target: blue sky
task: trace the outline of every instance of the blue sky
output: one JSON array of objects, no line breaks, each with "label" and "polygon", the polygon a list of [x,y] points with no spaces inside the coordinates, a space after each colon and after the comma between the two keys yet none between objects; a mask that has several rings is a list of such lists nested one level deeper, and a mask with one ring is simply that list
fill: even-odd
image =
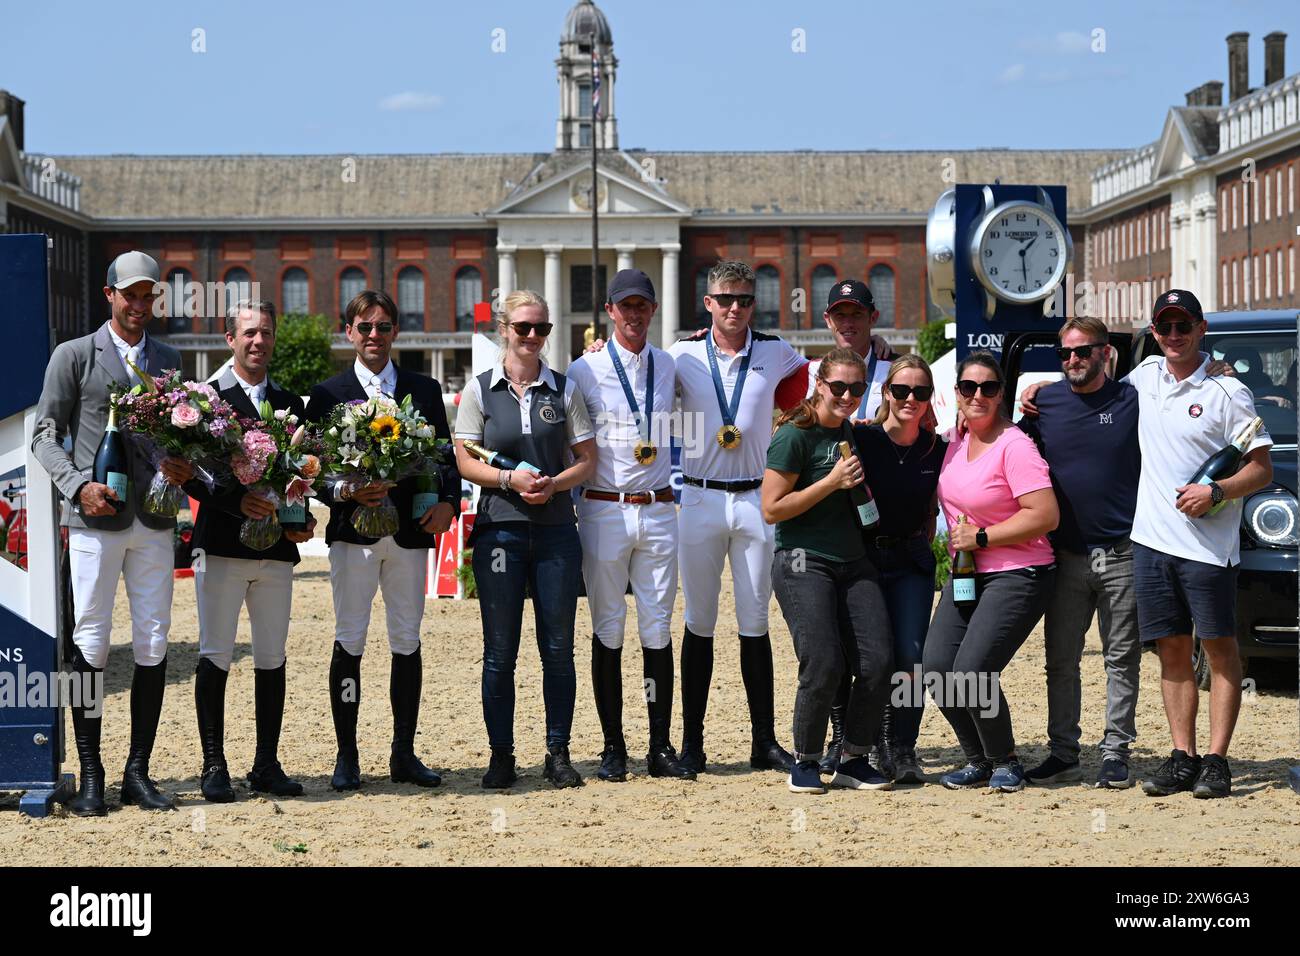
[{"label": "blue sky", "polygon": [[[1226,34],[1250,31],[1251,85],[1262,86],[1264,33],[1289,31],[1289,74],[1300,70],[1300,21],[1295,0],[1126,0],[1122,2],[851,2],[847,0],[603,0],[619,61],[616,110],[623,147],[697,150],[1129,147],[1155,139],[1167,108],[1207,79],[1227,81]],[[547,151],[553,147],[557,101],[554,66],[560,30],[571,0],[480,0],[476,3],[320,0],[311,3],[274,0],[123,0],[117,3],[5,0],[0,33],[0,83],[27,101],[27,150],[54,153],[381,153]],[[194,52],[193,30],[203,29],[207,52]],[[504,30],[505,52],[492,52],[495,29]]]}]

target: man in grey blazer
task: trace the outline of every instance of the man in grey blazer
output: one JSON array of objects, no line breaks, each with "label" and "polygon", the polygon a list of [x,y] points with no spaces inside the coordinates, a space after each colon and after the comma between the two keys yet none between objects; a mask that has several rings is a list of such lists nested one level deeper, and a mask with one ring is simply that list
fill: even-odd
[{"label": "man in grey blazer", "polygon": [[[64,497],[63,521],[68,527],[74,612],[73,671],[91,674],[91,686],[102,687],[100,676],[107,660],[118,578],[123,575],[130,609],[135,667],[131,692],[131,743],[121,788],[121,802],[149,809],[173,809],[173,799],[157,790],[148,773],[165,687],[167,638],[171,617],[174,519],[145,513],[141,505],[154,470],[147,456],[131,442],[126,442],[132,469],[124,502],[110,488],[92,480],[94,458],[105,430],[110,389],[127,387],[140,380],[126,362],[153,375],[181,365],[178,351],[146,335],[160,277],[157,261],[141,252],[127,252],[110,264],[104,292],[112,318],[93,333],[59,345],[49,359],[31,449]],[[81,816],[105,815],[104,769],[100,759],[102,700],[71,708],[81,772],[79,795],[68,802],[69,811]],[[171,483],[180,484],[194,476],[190,463],[169,457],[160,466]],[[65,450],[64,438],[71,433],[72,454]]]}]

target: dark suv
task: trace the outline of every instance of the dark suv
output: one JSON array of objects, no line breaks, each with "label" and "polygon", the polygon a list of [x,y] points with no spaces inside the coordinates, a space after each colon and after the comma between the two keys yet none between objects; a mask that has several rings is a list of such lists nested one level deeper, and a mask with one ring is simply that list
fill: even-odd
[{"label": "dark suv", "polygon": [[[1237,608],[1237,640],[1245,669],[1252,659],[1279,659],[1296,661],[1300,627],[1300,510],[1297,505],[1297,332],[1300,313],[1296,309],[1213,313],[1206,316],[1208,325],[1202,349],[1234,366],[1237,377],[1252,390],[1256,409],[1272,439],[1273,483],[1245,499],[1242,519]],[[1019,336],[1004,349],[1003,360],[1009,382],[1017,382],[1022,367],[1043,367],[1040,351],[1057,344],[1055,334],[1035,332]],[[1160,349],[1147,329],[1136,336],[1112,332],[1111,341],[1116,353],[1115,377],[1123,377],[1136,364]],[[1209,687],[1209,669],[1197,643],[1195,650],[1196,673],[1203,689]]]}]

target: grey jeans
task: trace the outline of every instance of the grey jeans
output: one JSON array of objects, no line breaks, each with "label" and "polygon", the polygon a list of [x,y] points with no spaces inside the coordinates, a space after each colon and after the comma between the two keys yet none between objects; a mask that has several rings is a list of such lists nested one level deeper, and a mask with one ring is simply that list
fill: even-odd
[{"label": "grey jeans", "polygon": [[1045,614],[1046,673],[1048,696],[1048,729],[1050,752],[1059,759],[1073,764],[1079,760],[1081,697],[1080,664],[1087,630],[1096,610],[1107,678],[1105,733],[1099,745],[1103,755],[1128,761],[1130,746],[1136,738],[1136,718],[1141,654],[1134,585],[1132,544],[1126,540],[1106,550],[1097,549],[1087,555],[1058,550],[1056,584]]}]

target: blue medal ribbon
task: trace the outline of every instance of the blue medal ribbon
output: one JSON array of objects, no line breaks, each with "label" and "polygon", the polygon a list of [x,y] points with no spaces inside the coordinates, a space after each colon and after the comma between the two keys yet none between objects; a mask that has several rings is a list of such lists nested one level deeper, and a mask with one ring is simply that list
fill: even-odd
[{"label": "blue medal ribbon", "polygon": [[706,337],[706,349],[712,378],[722,419],[725,426],[734,426],[744,384],[752,353],[752,342],[750,351],[744,355],[738,374],[730,405],[728,406],[713,342],[711,328]]},{"label": "blue medal ribbon", "polygon": [[650,416],[653,410],[653,397],[654,367],[653,350],[647,342],[645,347],[648,353],[647,362],[647,376],[644,407],[647,411],[643,414],[638,406],[629,380],[623,365],[619,357],[617,345],[611,342],[610,347],[611,360],[635,420],[638,432],[645,442],[650,443]]}]

